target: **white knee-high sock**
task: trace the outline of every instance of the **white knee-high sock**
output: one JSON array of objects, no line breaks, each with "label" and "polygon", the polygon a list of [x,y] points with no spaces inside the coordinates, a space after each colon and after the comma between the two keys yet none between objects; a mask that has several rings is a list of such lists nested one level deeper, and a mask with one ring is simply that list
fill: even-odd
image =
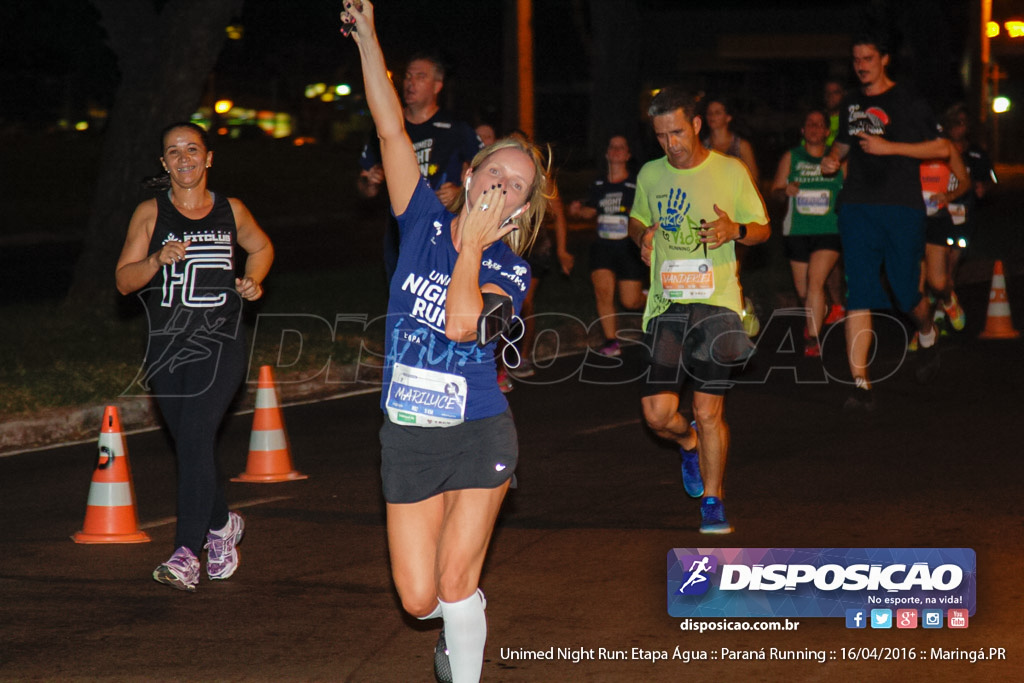
[{"label": "white knee-high sock", "polygon": [[482,593],[479,589],[465,600],[449,603],[439,600],[444,620],[445,638],[449,652],[449,659],[454,683],[478,683],[481,676],[483,655],[487,631],[486,618],[484,613],[485,601]]}]

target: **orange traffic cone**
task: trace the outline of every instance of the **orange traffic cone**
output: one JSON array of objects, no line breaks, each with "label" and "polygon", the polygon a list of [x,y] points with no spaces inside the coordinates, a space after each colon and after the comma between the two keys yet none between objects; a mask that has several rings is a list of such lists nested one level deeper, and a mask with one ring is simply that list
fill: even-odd
[{"label": "orange traffic cone", "polygon": [[85,544],[114,543],[139,543],[151,541],[147,534],[139,530],[131,473],[127,458],[127,451],[116,407],[108,406],[105,411],[99,441],[99,458],[91,483],[83,529],[72,536],[74,542]]},{"label": "orange traffic cone", "polygon": [[231,481],[255,483],[271,483],[304,479],[309,477],[294,470],[291,463],[290,449],[284,427],[271,367],[264,364],[259,373],[253,427],[246,470]]},{"label": "orange traffic cone", "polygon": [[985,329],[978,337],[984,339],[1011,339],[1019,337],[1020,333],[1013,328],[1009,303],[1006,288],[1003,266],[1000,260],[995,261]]}]

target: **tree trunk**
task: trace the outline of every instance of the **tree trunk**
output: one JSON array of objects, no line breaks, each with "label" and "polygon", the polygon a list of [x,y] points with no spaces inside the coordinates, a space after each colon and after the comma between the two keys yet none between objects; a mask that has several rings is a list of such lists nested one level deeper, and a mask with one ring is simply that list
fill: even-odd
[{"label": "tree trunk", "polygon": [[93,0],[118,60],[121,78],[105,132],[99,167],[99,176],[83,248],[64,307],[74,309],[86,308],[104,316],[116,310],[118,295],[113,285],[114,269],[133,210],[142,197],[140,180],[159,171],[160,131],[171,122],[188,119],[197,107],[226,36],[225,28],[233,17],[240,15],[244,0],[168,0],[158,13],[152,0]]}]

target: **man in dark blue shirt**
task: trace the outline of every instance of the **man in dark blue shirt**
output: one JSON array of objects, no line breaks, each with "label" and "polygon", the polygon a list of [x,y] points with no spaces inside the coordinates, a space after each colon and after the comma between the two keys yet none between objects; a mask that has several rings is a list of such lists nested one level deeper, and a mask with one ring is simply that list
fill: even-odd
[{"label": "man in dark blue shirt", "polygon": [[[447,206],[460,190],[462,174],[483,145],[471,127],[438,107],[438,96],[444,84],[445,69],[439,58],[425,54],[417,54],[409,61],[404,78],[402,91],[406,129],[413,143],[420,166],[420,171],[443,204]],[[364,147],[360,159],[361,172],[358,181],[358,190],[365,197],[371,198],[378,194],[384,182],[377,139]],[[398,255],[398,229],[394,218],[390,216],[384,238],[384,258],[387,278],[389,283],[394,272]]]}]

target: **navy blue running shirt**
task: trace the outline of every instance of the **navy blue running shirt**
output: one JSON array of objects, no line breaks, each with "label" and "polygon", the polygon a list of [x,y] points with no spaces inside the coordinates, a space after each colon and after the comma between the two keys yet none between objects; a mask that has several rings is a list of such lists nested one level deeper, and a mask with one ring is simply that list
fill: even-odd
[{"label": "navy blue running shirt", "polygon": [[[451,225],[454,215],[443,207],[425,179],[421,179],[404,213],[396,217],[402,233],[397,269],[392,279],[386,326],[384,384],[381,407],[394,423],[424,426],[449,426],[467,420],[477,420],[500,414],[506,410],[507,402],[497,385],[494,355],[496,342],[480,348],[475,341],[458,343],[445,336],[445,304],[448,287],[458,254],[452,242]],[[520,310],[530,283],[530,272],[527,263],[502,241],[497,241],[483,252],[478,284],[494,283],[510,296],[516,313]]]},{"label": "navy blue running shirt", "polygon": [[[439,110],[427,121],[417,124],[405,121],[406,131],[413,143],[421,175],[427,178],[431,187],[436,190],[447,181],[460,185],[463,163],[469,164],[483,145],[479,138],[469,125],[456,119],[450,112]],[[372,143],[365,145],[360,158],[360,165],[363,170],[367,170],[380,163],[379,139],[374,138]]]}]

